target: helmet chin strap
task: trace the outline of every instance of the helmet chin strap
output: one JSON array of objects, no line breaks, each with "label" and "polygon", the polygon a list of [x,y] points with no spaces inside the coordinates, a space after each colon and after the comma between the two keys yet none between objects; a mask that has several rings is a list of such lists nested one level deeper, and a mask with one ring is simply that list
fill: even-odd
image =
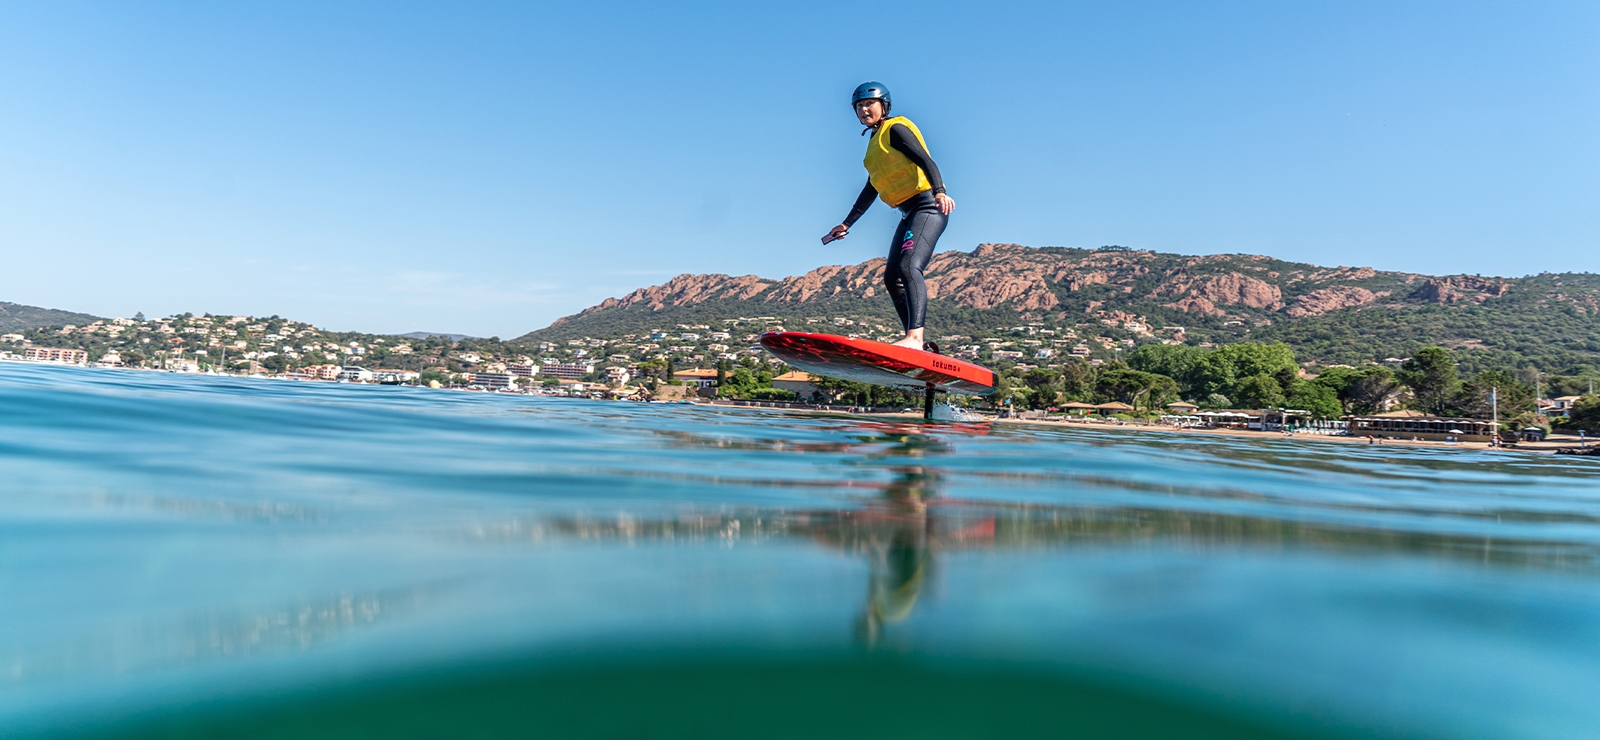
[{"label": "helmet chin strap", "polygon": [[884,116],[875,124],[866,126],[860,134],[860,136],[864,136],[869,132],[874,130],[889,118],[888,109],[885,107]]}]

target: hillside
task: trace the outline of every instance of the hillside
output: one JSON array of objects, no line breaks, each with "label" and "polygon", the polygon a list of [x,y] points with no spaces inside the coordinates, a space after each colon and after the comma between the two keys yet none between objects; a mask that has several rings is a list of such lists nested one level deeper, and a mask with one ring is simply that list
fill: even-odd
[{"label": "hillside", "polygon": [[[1418,347],[1436,343],[1454,349],[1465,369],[1534,365],[1551,373],[1600,364],[1600,275],[1585,273],[1502,278],[1467,275],[1434,276],[1357,267],[1325,267],[1252,255],[1185,256],[1115,247],[1087,250],[984,243],[971,252],[940,252],[928,267],[930,333],[956,342],[997,335],[1020,325],[1059,330],[1061,336],[1100,335],[1115,341],[1217,344],[1247,340],[1288,342],[1302,359],[1351,364],[1408,356]],[[514,340],[521,344],[621,337],[680,327],[850,327],[869,336],[891,331],[898,324],[880,283],[883,258],[854,265],[821,267],[803,275],[774,280],[754,276],[686,275],[609,300]]]},{"label": "hillside", "polygon": [[68,324],[87,324],[100,318],[87,314],[36,307],[0,301],[0,332],[9,333],[47,326],[58,326]]}]

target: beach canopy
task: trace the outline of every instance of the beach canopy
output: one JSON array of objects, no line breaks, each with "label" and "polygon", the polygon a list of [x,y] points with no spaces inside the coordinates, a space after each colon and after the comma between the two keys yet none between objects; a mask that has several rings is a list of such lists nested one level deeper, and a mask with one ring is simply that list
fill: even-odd
[{"label": "beach canopy", "polygon": [[1097,408],[1095,405],[1081,402],[1069,402],[1060,406],[1059,408],[1066,409],[1093,409]]},{"label": "beach canopy", "polygon": [[1092,407],[1100,410],[1123,411],[1129,411],[1134,410],[1134,406],[1119,402],[1109,402]]}]

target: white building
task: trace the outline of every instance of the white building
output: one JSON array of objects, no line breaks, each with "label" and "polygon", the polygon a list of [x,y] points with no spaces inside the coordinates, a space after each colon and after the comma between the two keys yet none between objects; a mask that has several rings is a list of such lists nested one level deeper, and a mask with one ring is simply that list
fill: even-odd
[{"label": "white building", "polygon": [[573,379],[580,379],[594,372],[595,367],[592,362],[575,362],[571,363],[547,362],[541,369],[540,374],[551,377]]},{"label": "white building", "polygon": [[717,370],[708,368],[693,368],[673,372],[674,379],[698,388],[712,387],[716,385]]},{"label": "white building", "polygon": [[416,371],[400,369],[380,369],[373,371],[378,382],[385,384],[395,384],[414,383],[420,381],[420,373]]},{"label": "white building", "polygon": [[507,373],[485,373],[472,373],[471,384],[484,388],[495,389],[508,389],[514,387],[514,375]]}]

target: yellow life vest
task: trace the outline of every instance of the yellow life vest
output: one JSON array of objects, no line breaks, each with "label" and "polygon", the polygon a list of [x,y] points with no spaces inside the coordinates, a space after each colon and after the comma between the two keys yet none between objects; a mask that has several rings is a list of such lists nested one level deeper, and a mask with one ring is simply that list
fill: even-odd
[{"label": "yellow life vest", "polygon": [[925,172],[902,153],[894,149],[890,142],[890,129],[897,124],[903,125],[910,130],[926,152],[927,146],[920,131],[908,118],[897,116],[883,121],[871,137],[863,163],[869,174],[869,180],[884,202],[895,208],[916,194],[933,189]]}]

